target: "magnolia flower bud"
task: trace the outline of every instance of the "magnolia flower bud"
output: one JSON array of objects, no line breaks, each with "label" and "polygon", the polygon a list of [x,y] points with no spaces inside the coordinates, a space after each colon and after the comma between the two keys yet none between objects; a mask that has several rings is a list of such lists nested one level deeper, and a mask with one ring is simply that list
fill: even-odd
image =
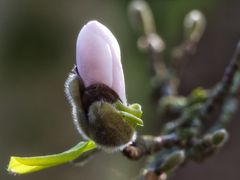
[{"label": "magnolia flower bud", "polygon": [[85,87],[88,87],[93,84],[101,83],[106,85],[116,92],[122,101],[126,104],[125,84],[123,72],[121,62],[120,48],[118,43],[116,39],[110,31],[103,25],[96,21],[90,21],[83,27],[78,36],[77,43],[76,62],[78,71],[84,83]]},{"label": "magnolia flower bud", "polygon": [[138,125],[142,126],[143,124],[142,120],[140,119],[142,114],[141,107],[139,104],[127,105],[124,77],[121,62],[120,49],[117,41],[111,32],[103,25],[96,21],[90,21],[83,27],[78,36],[77,42],[76,65],[77,65],[69,76],[65,84],[65,88],[66,94],[72,106],[74,122],[78,130],[84,139],[91,139],[101,148],[107,151],[112,151],[122,149],[135,139],[135,127]]}]

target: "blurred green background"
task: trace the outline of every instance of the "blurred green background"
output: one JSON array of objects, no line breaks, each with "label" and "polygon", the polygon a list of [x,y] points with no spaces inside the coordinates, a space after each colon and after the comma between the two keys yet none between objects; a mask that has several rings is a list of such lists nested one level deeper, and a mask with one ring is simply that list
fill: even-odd
[{"label": "blurred green background", "polygon": [[[27,175],[14,176],[7,173],[6,169],[10,155],[28,156],[50,154],[64,151],[78,142],[80,137],[72,123],[70,108],[65,98],[63,85],[66,78],[75,61],[75,41],[80,28],[89,20],[96,19],[110,28],[118,40],[121,47],[122,61],[125,74],[128,101],[143,104],[145,127],[139,129],[139,133],[156,134],[160,128],[160,123],[156,121],[155,107],[149,99],[150,89],[148,62],[143,53],[139,52],[136,46],[137,35],[133,32],[128,21],[127,8],[129,1],[125,0],[68,0],[54,0],[50,1],[44,0],[0,0],[0,145],[0,180],[7,180],[75,180],[86,179],[93,180],[97,179],[104,180],[126,180],[135,178],[143,165],[144,160],[136,162],[128,160],[119,153],[111,155],[102,153],[98,155],[84,167],[76,167],[70,164]],[[167,49],[180,44],[183,32],[182,23],[185,14],[195,8],[200,9],[206,16],[208,22],[206,31],[201,41],[197,52],[185,66],[181,78],[180,94],[188,94],[193,88],[198,86],[211,87],[221,78],[224,68],[230,60],[237,42],[240,38],[240,0],[148,0],[155,16],[158,31],[166,42]],[[185,180],[224,180],[228,179],[239,180],[240,151],[239,130],[240,124],[238,111],[235,118],[229,126],[230,138],[227,144],[218,154],[201,164],[190,163],[176,172],[172,179]]]}]

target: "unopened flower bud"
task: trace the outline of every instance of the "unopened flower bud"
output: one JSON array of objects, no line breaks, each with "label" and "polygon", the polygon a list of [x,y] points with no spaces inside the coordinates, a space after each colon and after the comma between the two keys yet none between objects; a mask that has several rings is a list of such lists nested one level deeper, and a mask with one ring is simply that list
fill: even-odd
[{"label": "unopened flower bud", "polygon": [[185,154],[183,150],[179,150],[175,152],[174,152],[168,156],[166,158],[161,166],[161,170],[164,172],[170,171],[171,170],[175,168],[181,164],[181,162],[182,164],[185,158]]},{"label": "unopened flower bud", "polygon": [[215,131],[212,136],[212,143],[216,146],[221,146],[227,141],[228,137],[229,136],[227,131],[224,129],[220,129],[216,131]]},{"label": "unopened flower bud", "polygon": [[125,89],[125,84],[120,54],[120,49],[117,41],[111,32],[103,25],[96,21],[90,21],[81,29],[77,40],[76,67],[69,76],[65,84],[67,96],[72,106],[74,122],[78,130],[84,139],[89,139],[94,141],[97,145],[99,147],[107,151],[113,151],[121,149],[125,147],[136,138],[135,127],[138,125],[143,126],[142,120],[140,119],[142,114],[141,106],[136,104],[132,106],[127,104]]}]

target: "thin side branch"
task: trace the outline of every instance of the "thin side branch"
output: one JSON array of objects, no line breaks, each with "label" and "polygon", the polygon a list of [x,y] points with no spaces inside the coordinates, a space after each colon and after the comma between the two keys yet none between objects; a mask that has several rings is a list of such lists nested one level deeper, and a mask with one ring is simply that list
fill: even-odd
[{"label": "thin side branch", "polygon": [[145,135],[141,136],[132,144],[128,146],[123,150],[123,154],[127,157],[132,160],[137,160],[145,156],[151,155],[165,148],[170,148],[174,146],[178,146],[183,147],[185,144],[181,142],[179,138],[175,135],[177,134],[168,134],[170,135],[160,136],[155,136]]}]

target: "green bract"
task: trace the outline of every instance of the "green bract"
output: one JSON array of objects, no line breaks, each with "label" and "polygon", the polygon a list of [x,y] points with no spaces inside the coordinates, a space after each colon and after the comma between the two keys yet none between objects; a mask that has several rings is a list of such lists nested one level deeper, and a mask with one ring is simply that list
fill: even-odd
[{"label": "green bract", "polygon": [[128,124],[134,128],[137,126],[143,126],[144,124],[141,118],[142,114],[141,106],[139,104],[135,104],[137,103],[127,106],[123,104],[123,103],[118,100],[115,104],[115,108],[119,111],[119,113],[122,117]]}]

